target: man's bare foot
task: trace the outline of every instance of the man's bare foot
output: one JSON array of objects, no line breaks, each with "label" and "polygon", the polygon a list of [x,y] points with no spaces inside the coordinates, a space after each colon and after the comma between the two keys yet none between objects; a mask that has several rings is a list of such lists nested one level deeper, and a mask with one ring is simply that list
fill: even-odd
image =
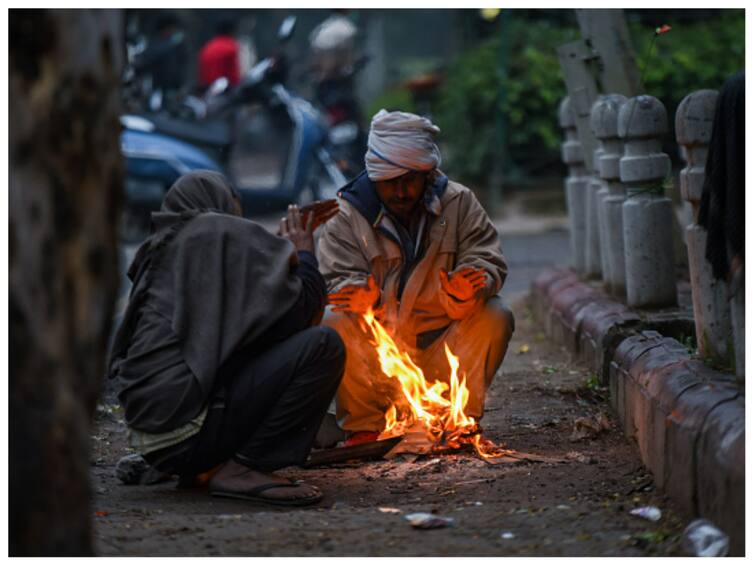
[{"label": "man's bare foot", "polygon": [[273,474],[256,471],[233,461],[228,461],[210,480],[209,486],[211,495],[244,499],[277,505],[292,506],[302,506],[316,503],[322,499],[322,494],[317,487],[305,484],[294,484],[290,480]]}]

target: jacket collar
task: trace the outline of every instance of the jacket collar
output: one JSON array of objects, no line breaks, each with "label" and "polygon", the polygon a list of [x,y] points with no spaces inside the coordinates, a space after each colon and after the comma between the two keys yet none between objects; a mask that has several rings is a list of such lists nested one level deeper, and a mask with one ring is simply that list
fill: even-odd
[{"label": "jacket collar", "polygon": [[[374,182],[370,180],[365,170],[346,185],[340,192],[340,196],[355,207],[371,225],[378,226],[385,210],[377,194]],[[427,211],[436,216],[441,213],[441,198],[448,184],[448,177],[440,173],[427,187],[422,200]]]}]

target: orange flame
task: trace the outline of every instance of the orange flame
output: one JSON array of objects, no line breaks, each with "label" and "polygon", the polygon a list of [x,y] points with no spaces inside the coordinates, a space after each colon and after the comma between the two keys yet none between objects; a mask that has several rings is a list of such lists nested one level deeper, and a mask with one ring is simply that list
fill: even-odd
[{"label": "orange flame", "polygon": [[383,374],[399,381],[404,400],[394,401],[385,413],[385,428],[380,435],[381,439],[402,435],[417,422],[422,425],[435,449],[458,448],[463,444],[471,444],[482,458],[493,458],[503,456],[507,452],[490,441],[483,438],[475,419],[467,415],[464,411],[469,398],[469,391],[466,386],[466,376],[459,377],[460,362],[445,343],[445,351],[450,367],[449,384],[437,380],[431,384],[426,381],[423,371],[412,360],[408,353],[401,351],[385,328],[375,319],[374,312],[370,309],[362,316],[372,334]]}]

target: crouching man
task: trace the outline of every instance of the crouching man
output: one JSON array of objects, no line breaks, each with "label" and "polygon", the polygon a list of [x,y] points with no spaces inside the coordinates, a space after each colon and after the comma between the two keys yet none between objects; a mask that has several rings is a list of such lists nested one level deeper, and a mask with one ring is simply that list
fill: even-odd
[{"label": "crouching man", "polygon": [[381,110],[371,121],[365,171],[342,189],[339,214],[325,227],[318,247],[319,264],[328,286],[330,308],[323,323],[338,331],[347,348],[346,370],[336,397],[336,415],[350,445],[374,440],[384,428],[384,414],[393,401],[401,398],[394,379],[384,377],[370,339],[360,322],[361,314],[373,307],[379,319],[408,350],[428,380],[448,380],[449,368],[444,349],[444,342],[460,360],[470,394],[465,412],[479,420],[483,414],[485,393],[503,359],[514,328],[513,316],[497,295],[504,282],[508,269],[501,253],[497,231],[471,190],[450,180],[438,168],[442,159],[434,138],[440,130],[427,119],[413,114]]},{"label": "crouching man", "polygon": [[213,171],[195,171],[182,176],[167,193],[160,212],[152,213],[153,234],[142,244],[128,272],[133,284],[128,306],[110,352],[109,375],[117,381],[118,396],[124,408],[131,446],[158,472],[190,478],[213,469],[217,471],[208,484],[212,495],[290,506],[318,503],[323,495],[316,486],[295,483],[274,473],[281,468],[305,463],[322,419],[341,379],[345,355],[342,341],[332,329],[318,326],[326,301],[326,285],[317,267],[312,230],[333,215],[337,207],[316,207],[306,215],[293,205],[281,221],[279,238],[242,216],[240,197],[225,177]]}]

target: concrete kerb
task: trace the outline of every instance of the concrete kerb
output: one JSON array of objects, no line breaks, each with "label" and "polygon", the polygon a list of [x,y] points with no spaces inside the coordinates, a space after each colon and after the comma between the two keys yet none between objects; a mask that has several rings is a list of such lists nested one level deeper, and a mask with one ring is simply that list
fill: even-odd
[{"label": "concrete kerb", "polygon": [[586,309],[578,315],[581,322],[579,357],[597,370],[599,377],[604,384],[608,384],[609,367],[611,356],[615,349],[625,338],[637,330],[641,320],[639,316],[628,309],[624,305],[608,299],[604,299],[595,302],[592,307],[592,313]]},{"label": "concrete kerb", "polygon": [[580,313],[584,313],[586,309],[601,299],[601,295],[596,295],[596,290],[584,283],[577,281],[561,288],[555,293],[550,309],[554,338],[560,343],[569,348],[579,356]]},{"label": "concrete kerb", "polygon": [[539,298],[541,300],[532,303],[532,307],[538,320],[544,322],[548,315],[550,304],[548,300],[550,296],[548,291],[551,286],[563,280],[576,280],[577,278],[573,271],[565,268],[555,268],[542,271],[533,282],[532,287],[536,292],[533,297]]},{"label": "concrete kerb", "polygon": [[671,496],[690,517],[702,516],[708,518],[728,533],[731,539],[731,554],[744,554],[744,394],[734,376],[714,371],[692,357],[684,345],[651,329],[667,330],[675,327],[672,313],[647,316],[636,313],[579,279],[572,269],[549,269],[535,280],[531,289],[530,300],[534,314],[544,325],[549,338],[569,347],[572,353],[589,364],[609,387],[612,404],[627,436],[636,440],[641,457],[653,474],[656,486]]},{"label": "concrete kerb", "polygon": [[[732,494],[702,494],[698,492],[698,475],[697,448],[705,423],[710,414],[718,405],[735,399],[738,394],[735,390],[728,389],[715,384],[703,382],[687,389],[680,395],[666,421],[666,452],[664,476],[661,487],[691,516],[699,516],[700,501],[711,498],[715,501],[732,499],[727,503],[731,506],[737,506]],[[734,472],[729,465],[721,469],[702,471],[712,474],[713,479],[720,477],[713,485],[728,484],[728,479]],[[726,516],[708,517],[720,527],[726,520]],[[738,497],[744,500],[744,491]],[[737,529],[744,529],[743,523]]]},{"label": "concrete kerb", "polygon": [[745,397],[741,395],[733,399],[718,405],[710,411],[699,437],[697,447],[697,487],[699,516],[719,519],[718,524],[731,538],[730,545],[734,553],[743,555],[745,548],[744,528],[745,522]]},{"label": "concrete kerb", "polygon": [[646,389],[650,398],[656,402],[649,407],[649,414],[645,413],[644,418],[648,431],[640,450],[644,460],[653,473],[660,487],[665,489],[666,483],[667,438],[666,433],[668,426],[667,420],[674,410],[680,396],[686,391],[702,382],[700,376],[689,367],[691,360],[679,360],[661,368],[652,376],[656,379],[648,381]]},{"label": "concrete kerb", "polygon": [[580,280],[573,270],[562,270],[560,271],[554,271],[546,277],[539,278],[535,281],[535,285],[539,285],[540,292],[535,295],[542,300],[535,303],[535,308],[536,314],[543,323],[545,327],[545,331],[548,336],[554,336],[557,330],[560,330],[560,320],[552,318],[552,298],[562,291]]}]

